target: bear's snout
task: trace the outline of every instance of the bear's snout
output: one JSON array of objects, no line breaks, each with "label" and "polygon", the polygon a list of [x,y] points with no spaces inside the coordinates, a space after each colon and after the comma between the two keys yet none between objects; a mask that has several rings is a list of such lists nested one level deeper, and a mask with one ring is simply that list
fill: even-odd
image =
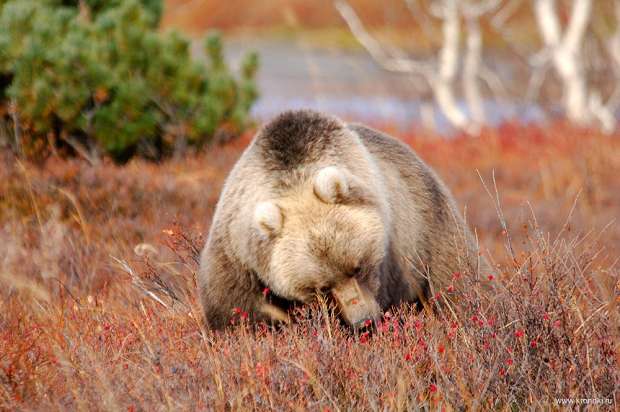
[{"label": "bear's snout", "polygon": [[359,283],[356,278],[349,278],[330,290],[337,304],[343,319],[356,330],[367,328],[369,324],[374,325],[379,319],[381,315],[381,308],[372,294],[364,285]]}]

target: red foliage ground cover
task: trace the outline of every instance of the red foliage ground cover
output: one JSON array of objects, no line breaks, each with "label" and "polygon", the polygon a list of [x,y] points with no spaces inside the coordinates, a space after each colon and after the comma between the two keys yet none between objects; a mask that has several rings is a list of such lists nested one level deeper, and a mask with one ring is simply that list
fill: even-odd
[{"label": "red foliage ground cover", "polygon": [[48,159],[42,166],[20,161],[4,153],[0,167],[0,409],[66,410],[255,409],[359,410],[458,409],[559,408],[557,399],[597,399],[603,408],[617,408],[620,379],[619,330],[620,178],[620,138],[558,124],[542,128],[508,125],[484,132],[480,138],[455,137],[449,141],[415,131],[400,136],[439,172],[453,192],[496,270],[481,278],[494,290],[490,298],[479,293],[479,284],[457,285],[469,281],[455,272],[453,285],[437,292],[425,310],[417,312],[406,306],[387,312],[377,334],[355,336],[342,327],[324,303],[296,310],[294,325],[278,330],[248,326],[240,312],[236,325],[222,334],[204,330],[195,288],[197,259],[224,178],[250,137],[245,137],[229,145],[158,165],[138,160],[121,167],[107,162],[94,168],[79,160]]}]

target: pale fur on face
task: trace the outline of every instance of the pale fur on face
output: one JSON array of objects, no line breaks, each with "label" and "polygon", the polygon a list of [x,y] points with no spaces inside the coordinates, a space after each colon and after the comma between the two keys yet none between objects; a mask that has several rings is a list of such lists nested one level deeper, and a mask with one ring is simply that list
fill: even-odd
[{"label": "pale fur on face", "polygon": [[[310,181],[287,196],[257,204],[254,215],[254,225],[262,236],[272,238],[274,243],[269,265],[266,271],[259,275],[272,291],[283,298],[305,302],[311,300],[317,291],[324,291],[351,277],[357,277],[375,292],[380,285],[375,271],[384,256],[386,244],[385,233],[381,215],[374,205],[348,199],[347,194],[355,183],[346,171],[334,166],[328,166],[318,171]],[[356,197],[360,192],[360,188],[356,188]]]}]

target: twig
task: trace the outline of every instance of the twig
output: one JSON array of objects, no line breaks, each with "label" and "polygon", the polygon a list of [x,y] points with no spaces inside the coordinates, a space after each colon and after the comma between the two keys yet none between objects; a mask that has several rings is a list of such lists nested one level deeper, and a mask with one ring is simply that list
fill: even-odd
[{"label": "twig", "polygon": [[23,156],[23,150],[21,132],[21,127],[16,103],[13,99],[10,104],[10,111],[13,124],[14,133],[15,145],[16,152],[19,157]]},{"label": "twig", "polygon": [[345,0],[336,0],[334,5],[347,24],[352,33],[360,43],[368,52],[375,61],[388,71],[404,73],[413,73],[422,75],[426,78],[431,75],[431,71],[428,62],[419,62],[412,59],[401,57],[396,58],[389,55],[381,44],[373,37],[368,32],[352,7]]},{"label": "twig", "polygon": [[479,170],[476,171],[482,183],[483,187],[489,196],[493,201],[501,226],[505,233],[507,241],[507,248],[515,264],[516,262],[516,256],[514,250],[512,246],[510,233],[509,233],[506,220],[505,220],[502,209],[498,190],[495,177],[495,173],[493,169],[492,175],[493,185],[494,183],[495,196],[491,193]]},{"label": "twig", "polygon": [[66,136],[61,133],[59,137],[62,140],[70,146],[83,158],[92,166],[95,166],[99,164],[99,159],[89,154],[88,149],[74,138],[70,136]]},{"label": "twig", "polygon": [[149,290],[145,287],[142,281],[135,273],[131,267],[126,262],[115,257],[111,255],[110,256],[125,272],[129,274],[132,280],[132,284],[144,293],[149,297],[164,307],[168,309],[169,307],[155,294]]},{"label": "twig", "polygon": [[333,406],[336,411],[340,411],[340,408],[336,402],[330,395],[327,391],[316,378],[312,375],[310,373],[304,366],[292,360],[288,359],[284,359],[284,361],[296,367],[300,370],[305,373],[308,378],[323,392],[327,399],[331,402]]}]

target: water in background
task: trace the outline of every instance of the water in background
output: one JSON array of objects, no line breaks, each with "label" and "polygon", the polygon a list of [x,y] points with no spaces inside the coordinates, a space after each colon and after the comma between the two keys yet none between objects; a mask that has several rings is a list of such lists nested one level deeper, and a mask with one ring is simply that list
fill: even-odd
[{"label": "water in background", "polygon": [[[398,128],[406,129],[423,124],[434,127],[439,133],[449,134],[452,130],[448,122],[436,105],[430,100],[421,99],[421,87],[412,76],[384,71],[363,49],[353,51],[311,47],[294,40],[252,39],[233,39],[226,42],[227,59],[233,67],[238,67],[239,61],[247,50],[256,50],[260,56],[260,67],[257,80],[261,96],[253,109],[254,116],[260,120],[269,119],[283,110],[305,108],[315,109],[337,115],[349,120],[362,121],[373,123],[391,123]],[[518,102],[487,100],[484,106],[489,124],[496,125],[507,120],[517,120],[523,123],[540,122],[545,118],[540,106],[532,104],[526,105]],[[195,43],[194,48],[196,54],[200,55],[200,43]],[[510,72],[506,62],[503,72]]]}]

